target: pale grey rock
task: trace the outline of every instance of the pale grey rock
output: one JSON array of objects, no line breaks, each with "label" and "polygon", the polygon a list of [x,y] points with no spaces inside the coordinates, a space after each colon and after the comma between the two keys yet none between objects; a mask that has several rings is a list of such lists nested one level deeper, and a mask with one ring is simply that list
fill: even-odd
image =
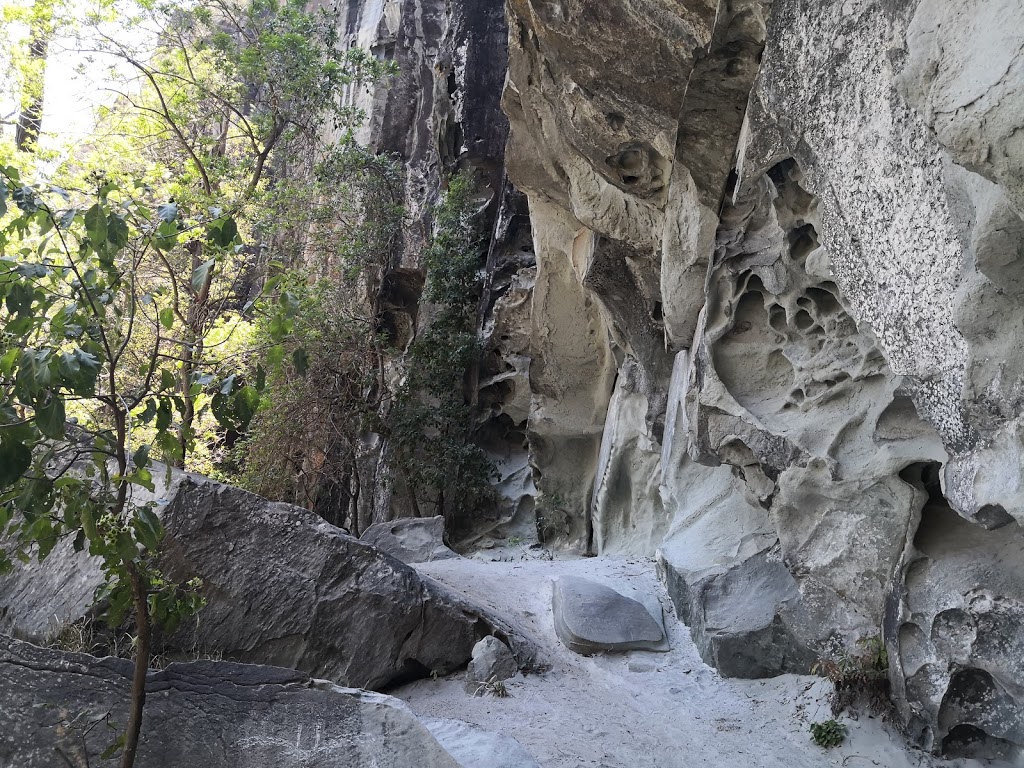
[{"label": "pale grey rock", "polygon": [[585,655],[607,651],[649,650],[654,651],[668,651],[668,644],[661,619],[656,618],[644,603],[622,594],[611,587],[579,577],[562,576],[554,581],[552,605],[556,635],[570,650]]},{"label": "pale grey rock", "polygon": [[[199,576],[207,601],[195,622],[168,639],[168,652],[198,650],[248,662],[286,666],[348,685],[376,689],[431,674],[453,672],[469,662],[474,644],[483,636],[496,633],[508,641],[521,664],[530,665],[536,647],[509,622],[479,609],[395,559],[351,537],[302,508],[268,501],[239,489],[175,472],[158,511],[166,531],[157,564],[169,578],[182,581]],[[65,614],[56,618],[62,623],[87,617],[93,591],[103,580],[96,560],[64,543],[43,562],[17,569],[3,579],[0,606],[4,617],[2,630],[40,639],[55,627],[42,606],[52,606],[54,578],[50,570],[73,574],[75,603],[64,600]]]},{"label": "pale grey rock", "polygon": [[1018,214],[1024,215],[1024,49],[1021,31],[1024,27],[1024,6],[1014,0],[923,0],[917,4],[906,34],[909,59],[897,82],[908,102],[921,114],[955,162],[999,185],[1013,202]]},{"label": "pale grey rock", "polygon": [[914,540],[908,548],[885,620],[894,700],[910,734],[922,747],[951,756],[960,755],[1021,761],[1024,757],[1024,699],[1019,682],[1024,678],[1024,533],[1015,521],[993,532],[964,521],[942,502],[925,507]]},{"label": "pale grey rock", "polygon": [[444,544],[445,520],[441,515],[430,518],[404,518],[385,523],[378,523],[369,528],[360,536],[360,540],[393,557],[407,564],[457,557],[459,556]]},{"label": "pale grey rock", "polygon": [[574,270],[574,255],[588,246],[578,221],[559,207],[539,201],[530,205],[538,267],[532,301],[531,332],[533,359],[530,370],[531,404],[528,435],[531,465],[538,470],[537,522],[546,543],[586,547],[587,538],[587,515],[609,396],[615,380],[615,361],[601,313]]},{"label": "pale grey rock", "polygon": [[475,692],[481,684],[492,680],[503,681],[514,677],[519,671],[518,665],[512,653],[506,645],[494,636],[488,636],[479,641],[472,650],[472,658],[467,667],[467,687]]},{"label": "pale grey rock", "polygon": [[647,424],[650,400],[638,390],[635,380],[641,374],[637,366],[626,363],[618,379],[610,402],[600,449],[591,514],[593,545],[601,554],[652,554],[665,533],[669,520],[662,506],[658,488],[661,478],[661,447],[652,439]]},{"label": "pale grey rock", "polygon": [[526,749],[510,736],[489,732],[472,724],[461,721],[437,718],[420,718],[422,723],[442,746],[465,768],[540,768],[539,764]]},{"label": "pale grey rock", "polygon": [[797,583],[783,563],[777,536],[766,512],[732,474],[737,471],[728,467],[707,468],[684,458],[667,479],[676,511],[673,526],[657,552],[658,570],[680,619],[689,626],[691,635],[704,660],[726,676],[750,678],[768,677],[789,672],[807,673],[816,656],[801,635],[805,629],[806,617]]},{"label": "pale grey rock", "polygon": [[[403,703],[390,697],[341,687],[283,668],[206,661],[171,665],[148,674],[146,707],[136,765],[140,768],[177,768],[188,765],[210,768],[247,768],[258,765],[279,768],[377,768],[381,766],[423,766],[427,768],[459,768],[460,763],[446,751]],[[120,756],[101,761],[100,755],[118,736],[106,723],[122,730],[127,722],[132,672],[131,661],[46,650],[0,635],[0,765],[27,768],[61,765],[116,766]]]}]

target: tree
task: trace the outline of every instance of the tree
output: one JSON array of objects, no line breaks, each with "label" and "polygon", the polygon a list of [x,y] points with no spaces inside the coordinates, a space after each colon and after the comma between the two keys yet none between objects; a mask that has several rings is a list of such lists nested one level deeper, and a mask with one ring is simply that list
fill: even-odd
[{"label": "tree", "polygon": [[[6,214],[9,200],[16,207],[0,233],[0,332],[0,526],[15,542],[14,556],[24,560],[33,553],[43,560],[63,536],[101,559],[112,623],[119,623],[130,609],[134,611],[137,639],[131,713],[123,738],[122,766],[132,766],[139,738],[153,620],[169,628],[200,605],[194,585],[167,584],[154,566],[152,558],[163,532],[152,505],[135,501],[134,489],[154,490],[150,453],[168,438],[173,413],[183,411],[183,398],[171,392],[174,380],[158,318],[164,310],[159,290],[147,290],[138,277],[142,261],[161,248],[167,225],[145,198],[145,189],[126,192],[104,183],[88,198],[53,187],[34,187],[23,183],[15,168],[0,168],[0,215]],[[153,424],[152,440],[140,440],[138,425]],[[0,551],[0,571],[11,567],[10,554]],[[143,339],[144,320],[157,332]],[[125,372],[131,367],[133,385],[126,385]]]},{"label": "tree", "polygon": [[[156,458],[183,465],[194,441],[196,420],[212,416],[225,432],[242,433],[255,413],[269,372],[254,362],[261,358],[278,378],[289,351],[290,371],[301,373],[310,365],[306,349],[285,342],[295,326],[305,285],[284,273],[288,237],[313,248],[325,234],[342,230],[345,201],[325,192],[338,174],[374,174],[386,165],[355,149],[352,134],[362,115],[342,95],[395,72],[393,65],[341,44],[336,16],[324,10],[308,14],[296,0],[219,1],[183,8],[142,2],[130,24],[150,30],[139,48],[106,33],[102,18],[92,18],[92,51],[126,63],[137,75],[122,82],[116,103],[101,112],[98,135],[57,172],[63,184],[28,183],[13,165],[0,165],[0,533],[15,543],[11,552],[0,551],[0,571],[34,555],[45,559],[61,538],[101,559],[110,621],[117,625],[132,612],[137,633],[130,719],[119,743],[122,767],[133,765],[141,729],[153,627],[169,630],[201,604],[197,584],[168,584],[154,564],[163,529],[144,493],[155,491]],[[237,328],[256,321],[265,331],[258,346],[227,355],[221,350]],[[309,185],[314,171],[324,184]],[[155,51],[141,50],[155,38]]]},{"label": "tree", "polygon": [[[396,72],[393,64],[378,60],[358,48],[345,48],[337,31],[342,27],[337,10],[306,11],[302,0],[216,0],[199,6],[142,6],[134,24],[159,40],[150,57],[125,36],[110,36],[99,22],[93,26],[94,51],[126,64],[136,76],[122,84],[117,105],[107,119],[118,119],[139,138],[138,145],[151,164],[170,172],[174,182],[166,188],[174,203],[181,233],[204,232],[221,225],[210,249],[210,238],[181,236],[179,247],[163,252],[162,263],[169,280],[180,274],[192,276],[179,284],[171,309],[184,328],[178,342],[178,390],[183,395],[192,387],[207,353],[206,338],[217,322],[246,305],[261,282],[268,263],[259,259],[276,233],[258,227],[270,220],[278,228],[282,223],[281,199],[297,196],[310,168],[337,147],[348,148],[363,114],[344,100],[345,92],[372,84]],[[183,466],[194,438],[195,410],[185,397],[176,462]],[[260,238],[245,252],[224,250],[239,228]],[[309,158],[296,170],[293,157]],[[261,214],[270,207],[276,214],[270,217]]]},{"label": "tree", "polygon": [[411,344],[404,362],[405,376],[384,419],[383,429],[393,454],[393,462],[407,485],[415,515],[420,516],[419,498],[427,499],[453,528],[456,518],[493,499],[492,483],[498,472],[482,448],[473,442],[474,416],[466,379],[479,354],[476,323],[480,284],[481,234],[473,199],[473,180],[467,173],[451,177],[444,199],[435,211],[435,226],[431,244],[421,258],[428,277],[424,297],[432,303],[433,315],[424,331]]},{"label": "tree", "polygon": [[[283,207],[300,206],[313,223],[297,241],[291,263],[302,266],[288,271],[281,282],[299,306],[286,340],[285,366],[268,355],[267,366],[272,372],[259,412],[241,450],[244,466],[242,484],[263,496],[306,506],[334,524],[349,527],[357,536],[361,527],[357,512],[363,478],[358,465],[365,437],[376,429],[383,405],[391,395],[385,353],[394,346],[385,329],[382,279],[390,268],[403,217],[401,167],[396,158],[377,156],[351,145],[317,164],[301,197],[291,197]],[[265,325],[259,333],[272,341],[276,329]]]},{"label": "tree", "polygon": [[5,26],[16,24],[22,26],[27,32],[24,41],[12,41],[9,51],[11,72],[15,77],[19,90],[18,97],[19,107],[15,124],[15,146],[18,151],[34,152],[42,127],[46,65],[50,43],[63,19],[60,0],[35,0],[30,6],[7,5],[4,9],[3,20]]}]

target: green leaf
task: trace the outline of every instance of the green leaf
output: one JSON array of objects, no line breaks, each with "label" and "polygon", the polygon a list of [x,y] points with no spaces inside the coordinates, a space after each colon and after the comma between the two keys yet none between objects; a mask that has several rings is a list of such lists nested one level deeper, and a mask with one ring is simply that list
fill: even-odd
[{"label": "green leaf", "polygon": [[165,432],[170,425],[172,416],[170,402],[162,399],[159,404],[157,411],[155,428],[159,432]]},{"label": "green leaf", "polygon": [[103,243],[107,240],[107,219],[105,210],[98,202],[86,211],[84,220],[85,226],[94,248],[98,248]]},{"label": "green leaf", "polygon": [[248,385],[241,388],[234,396],[234,408],[240,427],[244,429],[249,423],[255,414],[259,406],[260,398],[259,392],[251,386]]},{"label": "green leaf", "polygon": [[158,315],[160,323],[164,328],[169,330],[172,329],[174,322],[174,313],[172,308],[165,308],[160,310]]},{"label": "green leaf", "polygon": [[138,549],[135,541],[131,534],[122,530],[117,534],[115,542],[118,553],[124,562],[133,562],[138,556]]},{"label": "green leaf", "polygon": [[158,548],[163,535],[163,529],[159,520],[150,507],[144,506],[137,509],[134,524],[138,538],[147,549],[154,550]]},{"label": "green leaf", "polygon": [[177,219],[179,211],[177,203],[170,202],[170,203],[157,206],[157,215],[162,221],[168,223],[173,222]]},{"label": "green leaf", "polygon": [[107,223],[107,240],[115,249],[120,250],[124,248],[127,244],[129,239],[129,230],[127,224],[123,218],[114,214],[110,214]]},{"label": "green leaf", "polygon": [[10,438],[6,436],[0,437],[0,489],[6,488],[18,481],[31,466],[32,458],[32,453],[30,448],[22,442]]},{"label": "green leaf", "polygon": [[207,227],[207,238],[216,245],[224,249],[233,243],[238,234],[238,228],[233,218],[229,217],[225,217],[216,220]]},{"label": "green leaf", "polygon": [[174,375],[167,369],[165,368],[160,370],[160,387],[161,391],[174,389],[176,382]]},{"label": "green leaf", "polygon": [[5,352],[0,358],[0,371],[5,377],[9,377],[13,372],[15,364],[20,354],[20,349],[16,347],[12,347]]},{"label": "green leaf", "polygon": [[138,417],[139,422],[142,424],[147,424],[153,420],[157,412],[157,403],[152,399],[148,399],[142,412]]},{"label": "green leaf", "polygon": [[157,445],[161,450],[165,459],[169,462],[179,461],[182,457],[182,446],[180,441],[176,435],[168,431],[164,431],[157,434],[155,441]]},{"label": "green leaf", "polygon": [[81,510],[81,520],[83,529],[90,542],[98,542],[100,538],[96,527],[93,509],[87,505]]},{"label": "green leaf", "polygon": [[123,748],[126,740],[126,734],[121,734],[118,738],[103,751],[100,756],[100,760],[108,760],[115,756],[117,752]]},{"label": "green leaf", "polygon": [[215,262],[215,260],[211,258],[201,264],[194,269],[191,276],[191,284],[192,290],[196,293],[200,292],[206,283],[208,278],[209,273]]},{"label": "green leaf", "polygon": [[152,472],[148,469],[142,468],[128,475],[129,482],[141,486],[151,492],[155,492],[155,486],[152,477]]},{"label": "green leaf", "polygon": [[150,445],[143,445],[135,452],[132,458],[133,465],[139,469],[145,468],[149,462]]},{"label": "green leaf", "polygon": [[159,249],[165,251],[171,250],[177,243],[179,232],[177,224],[172,222],[163,221],[158,225],[154,239],[155,246]]},{"label": "green leaf", "polygon": [[35,420],[37,426],[44,436],[54,439],[63,439],[66,419],[64,400],[55,393],[51,393],[45,403],[37,403],[35,410]]}]

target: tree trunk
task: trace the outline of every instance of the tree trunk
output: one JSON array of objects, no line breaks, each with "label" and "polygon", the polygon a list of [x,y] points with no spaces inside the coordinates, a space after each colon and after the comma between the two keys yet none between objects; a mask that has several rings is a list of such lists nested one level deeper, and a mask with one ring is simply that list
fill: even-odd
[{"label": "tree trunk", "polygon": [[38,90],[33,93],[27,104],[21,111],[18,117],[15,135],[15,143],[18,151],[33,151],[41,130],[43,115],[43,96],[48,45],[48,35],[45,30],[33,29],[32,36],[29,46],[29,58],[31,63],[38,68]]},{"label": "tree trunk", "polygon": [[136,616],[137,641],[135,663],[132,684],[131,707],[130,715],[125,735],[125,743],[120,766],[124,768],[133,768],[136,756],[141,728],[146,695],[146,682],[151,650],[151,629],[148,611],[146,587],[142,576],[134,564],[126,563],[130,576]]}]

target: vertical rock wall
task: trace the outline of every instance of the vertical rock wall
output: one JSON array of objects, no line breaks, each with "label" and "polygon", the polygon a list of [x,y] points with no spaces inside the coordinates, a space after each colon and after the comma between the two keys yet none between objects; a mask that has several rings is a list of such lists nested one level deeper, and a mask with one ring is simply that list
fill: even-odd
[{"label": "vertical rock wall", "polygon": [[509,0],[509,70],[503,105],[512,125],[506,157],[510,178],[529,200],[539,270],[532,308],[529,439],[540,508],[559,511],[548,539],[600,553],[653,554],[706,659],[727,674],[756,676],[806,670],[815,657],[855,652],[859,642],[885,635],[898,710],[920,744],[949,753],[1010,754],[1023,747],[1021,673],[1009,660],[1024,637],[1020,584],[1012,556],[982,553],[987,528],[1010,550],[1021,543],[1022,501],[1022,209],[1024,138],[1024,5],[1018,1],[958,3],[942,0],[711,1],[691,0]]},{"label": "vertical rock wall", "polygon": [[[391,89],[372,95],[366,141],[404,157],[410,220],[395,270],[414,270],[445,169],[473,168],[492,230],[479,317],[484,353],[475,383],[481,440],[499,464],[501,505],[466,523],[466,536],[538,536],[551,546],[603,554],[652,554],[704,657],[727,675],[758,676],[806,670],[816,657],[854,653],[861,641],[884,638],[897,707],[915,740],[939,752],[1013,755],[1023,747],[1020,648],[1024,601],[1016,553],[1024,540],[1024,310],[1024,4],[1017,0],[509,0],[352,2],[348,28],[354,40],[397,59],[404,73]],[[403,513],[385,498],[370,512],[377,517]]]}]

